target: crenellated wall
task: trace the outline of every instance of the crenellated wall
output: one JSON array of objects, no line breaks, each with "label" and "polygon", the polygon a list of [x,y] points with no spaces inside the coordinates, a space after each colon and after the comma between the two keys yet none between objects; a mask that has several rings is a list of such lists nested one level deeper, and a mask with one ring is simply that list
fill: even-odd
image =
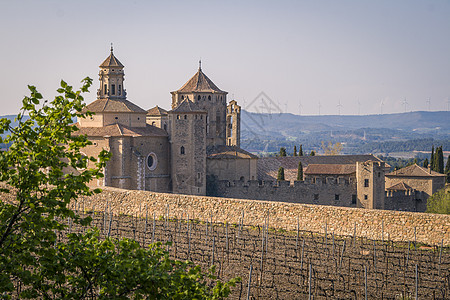
[{"label": "crenellated wall", "polygon": [[169,217],[186,218],[197,219],[201,221],[211,220],[217,222],[239,223],[244,214],[244,223],[259,226],[264,224],[266,215],[269,215],[269,226],[277,229],[296,230],[298,221],[300,230],[306,230],[324,234],[326,226],[328,233],[333,233],[341,235],[354,235],[361,237],[380,240],[407,241],[416,241],[432,245],[438,245],[443,241],[444,245],[450,245],[450,215],[445,215],[353,208],[266,201],[248,200],[187,195],[157,193],[146,191],[134,191],[111,188],[105,188],[103,192],[89,198],[79,200],[78,205],[86,210],[91,210],[94,206],[96,210],[103,210],[109,204],[113,212],[139,216],[145,218],[146,214],[158,217],[166,215],[169,210]]}]

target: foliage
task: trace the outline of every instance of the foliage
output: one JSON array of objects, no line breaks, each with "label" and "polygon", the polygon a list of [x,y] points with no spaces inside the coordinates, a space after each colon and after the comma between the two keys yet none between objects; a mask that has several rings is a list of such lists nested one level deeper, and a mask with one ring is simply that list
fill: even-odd
[{"label": "foliage", "polygon": [[311,149],[310,156],[315,156],[315,152],[316,151],[312,150]]},{"label": "foliage", "polygon": [[294,145],[294,149],[293,156],[297,156],[297,150],[296,145]]},{"label": "foliage", "polygon": [[427,208],[426,212],[431,213],[446,214],[450,214],[450,189],[448,188],[444,188],[437,192],[432,195],[427,201]]},{"label": "foliage", "polygon": [[425,160],[423,162],[423,166],[424,168],[428,168],[428,165],[429,163],[427,158],[425,158]]},{"label": "foliage", "polygon": [[438,147],[437,146],[435,153],[434,152],[434,157],[433,170],[440,173],[444,173],[444,163],[443,154],[443,150],[442,146]]},{"label": "foliage", "polygon": [[447,161],[445,169],[445,173],[447,176],[447,183],[450,183],[450,154],[447,159]]},{"label": "foliage", "polygon": [[278,171],[277,178],[278,181],[284,181],[285,179],[284,168],[282,167],[280,167]]},{"label": "foliage", "polygon": [[[0,298],[62,298],[66,299],[101,298],[126,299],[130,297],[140,298],[145,295],[154,297],[156,289],[161,297],[189,299],[207,296],[218,300],[229,292],[228,284],[217,283],[211,291],[204,281],[205,277],[197,267],[168,260],[158,247],[147,250],[140,248],[137,243],[129,240],[115,241],[108,239],[101,242],[94,231],[84,235],[70,235],[67,243],[57,242],[57,235],[63,235],[68,218],[80,225],[89,225],[92,219],[79,217],[68,206],[71,201],[100,192],[97,188],[92,192],[87,185],[89,181],[103,177],[102,171],[110,154],[103,150],[98,157],[88,157],[81,154],[79,150],[91,144],[86,136],[73,134],[78,128],[72,125],[74,118],[83,118],[93,114],[84,111],[85,107],[81,93],[87,91],[93,80],[86,77],[80,90],[75,91],[63,81],[54,100],[41,102],[43,98],[34,86],[28,86],[31,95],[22,99],[23,107],[16,119],[17,125],[13,126],[10,119],[0,119],[0,134],[10,132],[6,138],[0,138],[0,143],[10,143],[9,150],[0,152],[0,176],[2,196],[0,202]],[[155,281],[154,285],[148,284],[150,280]]]},{"label": "foliage", "polygon": [[303,152],[302,145],[301,143],[298,156],[303,156],[304,155]]},{"label": "foliage", "polygon": [[341,143],[340,142],[336,142],[334,145],[330,140],[326,146],[322,140],[321,144],[321,148],[324,153],[324,155],[339,155],[342,151],[343,147]]},{"label": "foliage", "polygon": [[300,160],[298,165],[297,180],[299,181],[303,181],[303,167],[301,162]]},{"label": "foliage", "polygon": [[434,145],[432,145],[431,155],[430,158],[431,170],[435,170],[435,154]]},{"label": "foliage", "polygon": [[280,157],[285,156],[286,156],[286,148],[285,147],[281,147],[280,149],[279,156],[282,156]]}]

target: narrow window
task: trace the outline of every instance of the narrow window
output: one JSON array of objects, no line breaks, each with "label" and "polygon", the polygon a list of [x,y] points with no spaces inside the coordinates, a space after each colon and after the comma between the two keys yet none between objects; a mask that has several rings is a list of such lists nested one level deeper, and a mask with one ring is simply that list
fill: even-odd
[{"label": "narrow window", "polygon": [[155,126],[155,121],[153,121],[152,124],[152,126]]},{"label": "narrow window", "polygon": [[164,124],[164,130],[168,131],[167,130],[167,124]]},{"label": "narrow window", "polygon": [[314,199],[316,202],[319,198],[319,194],[314,194]]},{"label": "narrow window", "polygon": [[184,115],[184,119],[187,119],[187,115]]},{"label": "narrow window", "polygon": [[201,96],[199,94],[197,98],[199,99],[197,100],[201,100]]},{"label": "narrow window", "polygon": [[364,179],[364,187],[369,187],[369,179]]},{"label": "narrow window", "polygon": [[357,197],[354,193],[352,196],[352,203],[351,201],[352,205],[356,205],[357,201]]},{"label": "narrow window", "polygon": [[177,115],[177,119],[180,119],[180,115]]},{"label": "narrow window", "polygon": [[107,86],[105,83],[104,88],[104,94],[107,94]]},{"label": "narrow window", "polygon": [[118,95],[121,95],[121,85],[118,85]]},{"label": "narrow window", "polygon": [[209,94],[208,99],[209,100],[211,100],[211,96]]},{"label": "narrow window", "polygon": [[340,199],[340,195],[339,194],[335,194],[335,201],[339,201]]},{"label": "narrow window", "polygon": [[115,84],[113,84],[111,85],[112,95],[115,95]]},{"label": "narrow window", "polygon": [[185,154],[185,150],[184,146],[181,146],[180,150],[180,154],[183,155]]},{"label": "narrow window", "polygon": [[366,193],[364,196],[364,200],[367,200],[368,199],[368,195]]}]

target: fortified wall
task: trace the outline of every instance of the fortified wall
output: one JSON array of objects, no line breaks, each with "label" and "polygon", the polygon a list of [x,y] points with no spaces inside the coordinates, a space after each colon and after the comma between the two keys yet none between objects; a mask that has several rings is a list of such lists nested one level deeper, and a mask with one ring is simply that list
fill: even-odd
[{"label": "fortified wall", "polygon": [[278,181],[275,183],[272,181],[263,181],[253,180],[245,182],[243,181],[217,181],[214,196],[243,199],[250,199],[272,201],[279,201],[293,203],[314,204],[349,207],[356,207],[356,182],[353,180],[328,178],[325,180],[318,180],[314,181],[306,179],[305,181],[294,181],[292,186],[289,181]]},{"label": "fortified wall", "polygon": [[300,230],[305,230],[320,233],[334,233],[340,235],[353,235],[378,240],[407,241],[415,241],[437,246],[442,242],[446,245],[450,245],[450,215],[445,215],[352,208],[279,202],[236,199],[186,195],[157,193],[146,191],[135,191],[112,188],[105,188],[102,193],[79,200],[76,204],[80,209],[101,211],[107,208],[117,214],[125,214],[138,216],[143,218],[154,215],[158,218],[162,216],[196,219],[200,221],[225,222],[238,224],[243,217],[243,223],[261,227],[268,215],[270,227],[292,231],[296,230],[298,225]]}]

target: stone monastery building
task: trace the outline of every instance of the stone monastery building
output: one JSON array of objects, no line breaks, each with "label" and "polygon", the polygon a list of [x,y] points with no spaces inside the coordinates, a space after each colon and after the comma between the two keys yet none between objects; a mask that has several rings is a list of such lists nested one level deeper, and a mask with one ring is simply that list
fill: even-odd
[{"label": "stone monastery building", "polygon": [[[219,196],[248,199],[385,209],[424,211],[426,207],[426,198],[445,185],[445,175],[428,171],[418,166],[413,166],[407,170],[386,174],[389,169],[384,162],[372,155],[354,155],[259,158],[240,148],[240,126],[241,108],[235,100],[227,101],[227,92],[220,89],[203,73],[200,62],[198,71],[178,90],[171,92],[172,103],[169,111],[157,106],[146,111],[129,101],[124,86],[124,65],[115,57],[111,47],[111,53],[100,66],[99,78],[100,86],[97,92],[97,100],[87,105],[86,110],[93,112],[93,116],[81,119],[75,125],[80,129],[75,133],[87,135],[93,144],[83,149],[84,155],[97,156],[103,148],[113,153],[104,170],[105,178],[91,183],[92,186],[108,186],[129,189],[197,195]],[[280,166],[285,167],[286,181],[276,182],[276,174]],[[296,172],[300,161],[304,168],[304,180],[297,181]]]}]

